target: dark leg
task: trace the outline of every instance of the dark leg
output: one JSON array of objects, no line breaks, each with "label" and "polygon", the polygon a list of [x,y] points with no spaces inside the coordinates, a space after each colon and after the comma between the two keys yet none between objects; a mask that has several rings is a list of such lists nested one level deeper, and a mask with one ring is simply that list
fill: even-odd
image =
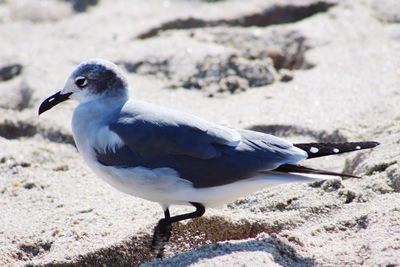
[{"label": "dark leg", "polygon": [[164,212],[165,218],[159,220],[157,225],[154,230],[153,237],[151,245],[152,250],[157,251],[157,258],[162,258],[165,244],[169,241],[171,234],[171,224],[177,222],[184,220],[189,219],[200,217],[205,213],[205,208],[202,204],[194,202],[190,202],[196,209],[194,212],[170,217],[170,213],[168,207]]},{"label": "dark leg", "polygon": [[170,238],[171,234],[171,224],[167,221],[171,218],[170,213],[168,207],[164,212],[164,216],[165,218],[159,220],[159,221],[154,230],[151,244],[151,248],[153,252],[157,252],[157,258],[161,258],[163,257],[164,247]]},{"label": "dark leg", "polygon": [[168,219],[170,218],[170,214],[169,209],[168,207],[164,212],[164,216],[167,220]]}]

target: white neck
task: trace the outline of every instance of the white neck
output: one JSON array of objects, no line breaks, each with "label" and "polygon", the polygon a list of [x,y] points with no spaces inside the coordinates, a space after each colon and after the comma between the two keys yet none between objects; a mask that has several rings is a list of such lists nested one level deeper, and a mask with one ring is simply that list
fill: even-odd
[{"label": "white neck", "polygon": [[71,124],[74,138],[79,151],[84,154],[90,148],[87,146],[94,142],[93,137],[99,136],[99,132],[103,130],[115,116],[114,115],[119,112],[128,99],[127,97],[120,97],[101,96],[99,97],[93,98],[86,101],[82,101],[74,110]]}]

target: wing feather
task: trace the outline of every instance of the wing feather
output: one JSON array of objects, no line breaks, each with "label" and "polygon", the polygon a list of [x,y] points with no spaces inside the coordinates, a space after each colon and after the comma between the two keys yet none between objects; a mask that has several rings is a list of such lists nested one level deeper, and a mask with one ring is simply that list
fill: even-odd
[{"label": "wing feather", "polygon": [[119,135],[124,142],[129,146],[135,149],[135,151],[148,153],[152,151],[155,153],[166,153],[178,155],[186,155],[202,159],[208,159],[216,157],[220,155],[215,145],[223,145],[235,147],[240,143],[241,136],[238,132],[232,129],[216,125],[191,115],[167,109],[162,109],[156,106],[139,102],[137,102],[121,110],[120,118],[110,125],[110,129]]},{"label": "wing feather", "polygon": [[102,165],[125,167],[170,168],[176,171],[181,178],[191,181],[194,187],[209,187],[221,185],[252,177],[263,171],[274,169],[283,164],[291,164],[299,162],[307,157],[307,153],[288,142],[276,137],[262,133],[246,130],[234,130],[216,125],[186,114],[174,112],[152,106],[150,107],[136,104],[123,108],[115,121],[110,124],[110,129],[114,132],[123,140],[123,144],[116,148],[106,151],[96,150],[97,159]]}]

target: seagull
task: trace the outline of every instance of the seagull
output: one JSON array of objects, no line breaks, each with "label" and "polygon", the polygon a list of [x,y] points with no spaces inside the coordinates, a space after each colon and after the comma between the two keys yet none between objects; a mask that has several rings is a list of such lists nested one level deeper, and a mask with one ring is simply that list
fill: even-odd
[{"label": "seagull", "polygon": [[[293,144],[280,138],[264,133],[249,130],[228,128],[186,113],[129,98],[128,84],[123,72],[114,63],[101,59],[92,59],[81,63],[75,68],[66,81],[62,89],[42,102],[39,108],[39,115],[66,100],[71,99],[80,102],[74,110],[71,123],[73,135],[78,151],[92,171],[110,185],[127,194],[159,203],[164,211],[164,218],[160,219],[154,230],[151,247],[158,252],[157,257],[162,257],[163,250],[171,235],[171,224],[184,220],[200,217],[205,213],[205,208],[220,206],[236,199],[267,187],[288,183],[311,182],[324,180],[332,176],[355,177],[356,176],[305,167],[298,163],[308,159],[376,147],[379,142],[350,142],[334,144],[328,143],[309,143]],[[170,205],[188,205],[196,208],[193,212],[171,216],[169,209]]]}]

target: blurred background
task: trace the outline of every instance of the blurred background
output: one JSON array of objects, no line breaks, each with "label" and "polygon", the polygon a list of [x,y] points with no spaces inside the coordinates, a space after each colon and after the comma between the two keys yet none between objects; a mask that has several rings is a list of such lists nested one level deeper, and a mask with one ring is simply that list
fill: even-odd
[{"label": "blurred background", "polygon": [[[394,266],[400,263],[398,250],[400,246],[400,173],[399,169],[400,147],[400,0],[247,0],[150,0],[146,1],[108,0],[0,0],[0,215],[0,266],[22,266],[26,264],[69,264],[75,266],[104,264],[108,266],[136,265],[154,260],[147,246],[148,236],[161,214],[158,205],[118,193],[93,175],[83,163],[74,145],[70,123],[74,102],[65,102],[39,118],[36,112],[41,101],[61,88],[73,68],[82,61],[93,58],[103,58],[114,62],[124,71],[129,82],[131,97],[178,109],[230,127],[254,129],[283,137],[293,142],[340,142],[377,139],[383,145],[371,151],[310,161],[308,166],[363,175],[363,180],[336,180],[314,185],[295,185],[266,189],[220,209],[207,211],[205,218],[177,226],[165,260],[154,265],[171,264],[175,266],[200,265],[328,266],[345,265]],[[209,244],[226,240],[239,240],[213,245]]]}]

